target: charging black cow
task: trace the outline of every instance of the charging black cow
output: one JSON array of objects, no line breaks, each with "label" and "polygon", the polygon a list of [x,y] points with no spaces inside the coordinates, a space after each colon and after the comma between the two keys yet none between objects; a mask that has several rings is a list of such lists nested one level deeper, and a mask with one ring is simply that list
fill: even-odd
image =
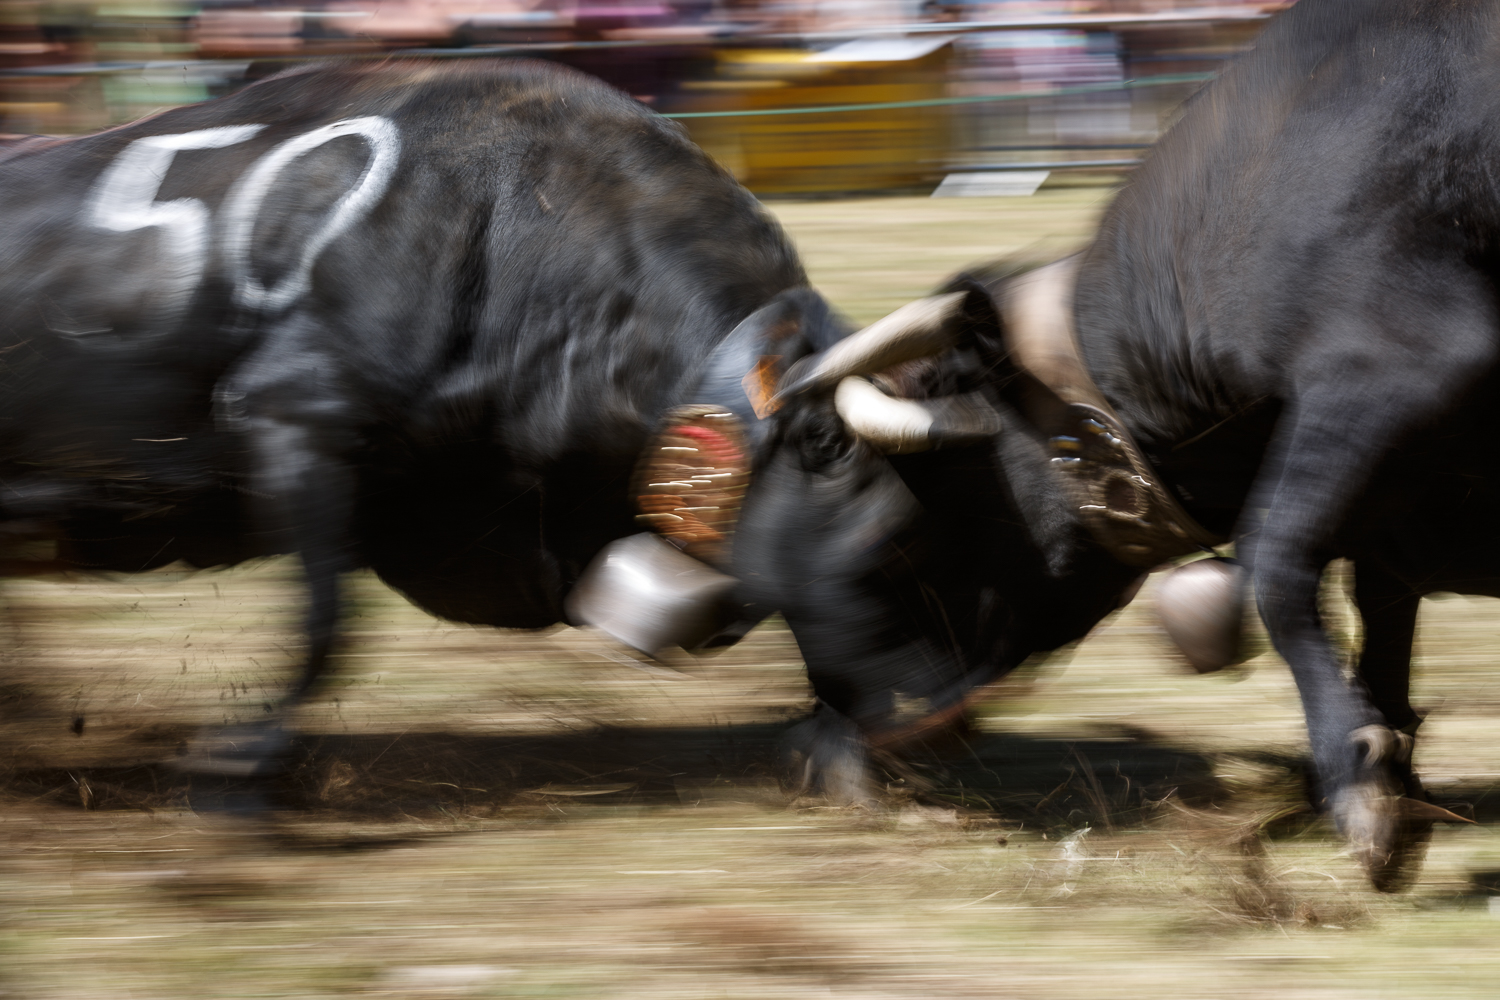
[{"label": "charging black cow", "polygon": [[[1500,333],[1500,3],[1439,0],[1302,0],[1189,106],[1105,215],[1098,237],[1078,259],[1024,275],[973,275],[953,285],[971,291],[969,332],[957,340],[979,366],[955,356],[929,368],[928,382],[971,368],[1011,427],[1001,436],[1004,491],[1022,497],[1031,540],[1038,558],[1030,563],[999,543],[975,551],[1025,578],[1007,586],[1063,587],[1032,614],[1061,625],[1125,586],[1120,572],[1235,539],[1273,643],[1290,664],[1302,695],[1322,800],[1378,885],[1392,885],[1407,847],[1441,813],[1426,803],[1409,761],[1418,718],[1408,702],[1409,661],[1419,598],[1436,590],[1500,596],[1500,494],[1494,433]],[[1323,567],[1340,557],[1353,560],[1365,639],[1355,682],[1348,682],[1318,614],[1317,593]],[[1197,583],[1219,594],[1220,607],[1188,609],[1208,631],[1237,622],[1233,573],[1205,563]],[[907,479],[927,485],[935,510],[973,495],[935,455]],[[1216,637],[1199,635],[1204,666],[1227,659]],[[831,366],[803,385],[827,385],[861,368]]]},{"label": "charging black cow", "polygon": [[[316,681],[336,632],[340,573],[365,564],[426,609],[455,620],[511,627],[541,627],[566,618],[564,599],[601,549],[654,523],[670,538],[753,581],[743,593],[707,586],[699,613],[727,642],[776,608],[788,610],[823,706],[813,727],[812,763],[847,760],[863,734],[891,735],[894,703],[950,706],[978,676],[953,649],[943,621],[892,546],[921,510],[879,453],[816,475],[832,405],[824,398],[774,409],[770,398],[786,369],[847,333],[812,290],[786,237],[753,198],[664,119],[584,75],[533,63],[468,66],[401,63],[321,67],[288,72],[226,97],[76,140],[25,139],[0,151],[0,520],[9,539],[55,538],[60,568],[143,571],[179,560],[201,568],[295,550],[306,566],[310,652],[294,698]],[[655,429],[698,436],[725,471],[696,469],[677,485],[637,482],[634,473]],[[194,766],[249,771],[270,767],[283,738],[271,725],[205,745]],[[685,495],[753,472],[740,521],[698,510]],[[870,626],[867,607],[845,607],[872,588],[907,608]],[[945,312],[917,309],[903,336],[943,326]]]}]

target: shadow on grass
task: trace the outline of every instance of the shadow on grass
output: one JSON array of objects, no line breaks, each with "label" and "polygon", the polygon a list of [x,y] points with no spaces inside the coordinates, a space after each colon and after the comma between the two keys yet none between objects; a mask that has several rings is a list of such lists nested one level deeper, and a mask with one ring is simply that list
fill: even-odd
[{"label": "shadow on grass", "polygon": [[[303,735],[295,764],[284,775],[252,781],[182,774],[161,763],[115,768],[40,768],[12,772],[3,779],[8,794],[89,809],[212,809],[253,811],[266,806],[339,814],[374,821],[425,816],[488,817],[525,804],[569,807],[694,804],[704,801],[741,801],[786,809],[793,797],[778,785],[782,723],[729,726],[606,728],[521,736],[410,732],[397,735]],[[1226,796],[1208,757],[1169,746],[1147,731],[1122,729],[1100,738],[1065,740],[970,732],[901,756],[877,755],[875,770],[889,805],[910,801],[1034,825],[1127,827],[1139,823],[1154,802],[1170,795],[1197,807],[1211,806]]]}]

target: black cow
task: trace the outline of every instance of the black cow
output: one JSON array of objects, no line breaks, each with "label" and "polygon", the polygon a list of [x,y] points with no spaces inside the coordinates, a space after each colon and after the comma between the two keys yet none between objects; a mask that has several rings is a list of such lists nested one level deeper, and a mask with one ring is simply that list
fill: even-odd
[{"label": "black cow", "polygon": [[[777,608],[792,622],[821,705],[803,749],[813,770],[854,777],[863,734],[888,739],[905,730],[898,703],[921,717],[953,708],[979,673],[955,652],[941,608],[913,571],[925,558],[901,544],[921,509],[879,453],[847,440],[826,396],[773,406],[777,380],[848,332],[812,290],[786,237],[756,201],[667,121],[584,75],[539,64],[409,64],[314,66],[281,74],[231,96],[83,138],[13,143],[0,160],[0,526],[8,540],[55,539],[58,567],[140,572],[176,561],[205,568],[274,552],[300,552],[307,575],[309,653],[293,701],[317,680],[335,636],[340,573],[364,564],[424,608],[452,620],[536,628],[568,618],[564,600],[601,550],[650,523],[702,528],[662,535],[738,574],[745,588],[704,587],[698,617],[728,642]],[[193,766],[247,773],[272,767],[285,736],[271,722],[200,746]],[[728,471],[645,463],[687,482],[649,483],[634,478],[654,431],[662,426],[705,444]],[[730,555],[732,517],[708,524],[679,493],[754,470]],[[921,338],[952,319],[941,308],[881,327]],[[860,461],[830,463],[828,455],[854,448]],[[648,536],[659,559],[686,559]]]},{"label": "black cow", "polygon": [[[988,514],[964,474],[981,463],[936,453],[903,470],[936,510],[970,503],[974,558],[992,560],[996,585],[1025,616],[999,631],[1000,661],[1083,634],[1080,609],[1107,606],[1100,594],[1124,594],[1134,570],[1233,538],[1272,640],[1292,668],[1306,712],[1321,801],[1380,887],[1394,884],[1407,848],[1441,813],[1427,805],[1409,760],[1418,716],[1407,701],[1411,644],[1420,596],[1437,591],[1500,596],[1500,504],[1495,437],[1500,306],[1500,3],[1468,0],[1302,0],[1187,108],[1107,212],[1096,239],[1078,259],[1025,275],[992,270],[959,277],[950,288],[970,293],[968,329],[953,331],[960,350],[907,380],[905,395],[921,397],[957,379],[982,387],[1006,423]],[[1317,612],[1319,576],[1333,558],[1352,559],[1365,638],[1355,681],[1349,682]],[[867,367],[828,365],[794,387],[824,386]],[[1199,577],[1219,590],[1233,620],[1236,595],[1229,573]],[[1022,513],[1028,530],[976,525]]]},{"label": "black cow", "polygon": [[[1500,596],[1495,448],[1484,428],[1496,408],[1500,195],[1492,165],[1500,151],[1500,3],[1307,0],[1274,24],[1251,54],[1200,97],[1110,213],[1081,267],[1076,311],[1079,336],[1096,378],[1180,496],[1212,530],[1235,533],[1272,641],[1291,666],[1306,710],[1321,796],[1379,884],[1395,873],[1410,826],[1398,796],[1423,797],[1410,767],[1411,733],[1420,721],[1408,702],[1409,661],[1419,598],[1436,590]],[[1352,559],[1365,637],[1356,684],[1346,683],[1317,611],[1318,579],[1329,560]]]}]

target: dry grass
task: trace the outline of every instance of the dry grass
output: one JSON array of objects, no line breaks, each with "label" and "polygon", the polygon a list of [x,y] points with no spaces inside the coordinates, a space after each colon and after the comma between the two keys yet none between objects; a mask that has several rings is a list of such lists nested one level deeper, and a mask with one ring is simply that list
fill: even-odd
[{"label": "dry grass", "polygon": [[[256,823],[210,811],[223,792],[159,767],[198,724],[255,717],[285,681],[295,649],[296,573],[281,561],[225,573],[6,582],[0,837],[0,995],[39,1000],[292,997],[931,998],[1265,997],[1490,996],[1498,969],[1489,899],[1500,865],[1493,833],[1500,781],[1492,602],[1461,599],[1427,602],[1419,648],[1418,703],[1435,707],[1418,748],[1424,772],[1443,795],[1474,801],[1484,826],[1436,830],[1421,879],[1403,896],[1374,895],[1316,818],[1301,809],[1301,719],[1286,669],[1269,655],[1225,676],[1194,677],[1174,663],[1149,617],[1150,592],[1079,647],[1002,684],[965,738],[926,758],[881,761],[888,788],[880,810],[845,810],[784,796],[775,781],[775,737],[808,702],[794,643],[773,623],[717,658],[653,668],[584,632],[504,633],[436,623],[361,577],[337,682],[301,718],[308,759],[275,790],[283,809]],[[1027,201],[777,203],[823,283],[852,315],[868,319],[888,300],[922,292],[962,260],[1085,233],[1101,196],[1069,190]]]},{"label": "dry grass", "polygon": [[802,248],[813,284],[858,322],[867,323],[928,292],[944,278],[974,263],[1026,250],[1061,255],[1085,242],[1112,192],[1108,187],[1049,187],[1028,198],[887,198],[829,201],[776,201],[769,204]]}]

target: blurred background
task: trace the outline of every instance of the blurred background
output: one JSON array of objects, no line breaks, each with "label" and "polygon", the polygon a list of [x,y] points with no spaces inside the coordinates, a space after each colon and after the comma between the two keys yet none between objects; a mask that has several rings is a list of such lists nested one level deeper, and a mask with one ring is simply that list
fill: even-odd
[{"label": "blurred background", "polygon": [[1209,6],[1181,0],[517,0],[6,0],[0,4],[0,133],[61,134],[96,130],[165,108],[218,96],[301,60],[335,55],[372,58],[395,52],[440,59],[533,57],[562,62],[601,77],[664,114],[679,117],[702,145],[759,195],[802,195],[938,189],[940,194],[1029,193],[1051,173],[1125,169],[1171,120],[1176,106],[1247,43],[1281,4],[1242,0]]},{"label": "blurred background", "polygon": [[[1196,676],[1175,659],[1152,614],[1152,587],[1083,642],[996,685],[964,734],[908,757],[877,759],[882,795],[877,808],[836,808],[779,783],[779,738],[812,704],[795,641],[777,619],[717,656],[653,664],[584,628],[505,633],[432,620],[366,574],[356,575],[334,679],[297,717],[302,763],[277,784],[275,808],[254,818],[223,811],[216,791],[164,766],[200,726],[254,720],[292,679],[302,595],[295,560],[272,560],[221,572],[0,580],[0,996],[38,1000],[400,997],[761,998],[1252,998],[1491,997],[1500,967],[1493,936],[1500,913],[1500,683],[1494,679],[1495,602],[1452,597],[1424,601],[1414,668],[1414,702],[1426,712],[1417,762],[1438,800],[1470,802],[1481,826],[1437,829],[1418,879],[1403,895],[1375,895],[1328,827],[1306,808],[1303,721],[1289,673],[1272,652],[1218,675]],[[75,134],[225,93],[301,60],[320,57],[549,58],[600,75],[683,125],[769,205],[800,247],[814,284],[858,323],[876,319],[970,262],[1011,253],[1062,254],[1087,240],[1114,187],[1202,82],[1250,43],[1275,6],[1259,3],[852,0],[325,0],[306,3],[0,2],[0,132]],[[1330,573],[1324,612],[1357,649],[1342,572]]]}]

